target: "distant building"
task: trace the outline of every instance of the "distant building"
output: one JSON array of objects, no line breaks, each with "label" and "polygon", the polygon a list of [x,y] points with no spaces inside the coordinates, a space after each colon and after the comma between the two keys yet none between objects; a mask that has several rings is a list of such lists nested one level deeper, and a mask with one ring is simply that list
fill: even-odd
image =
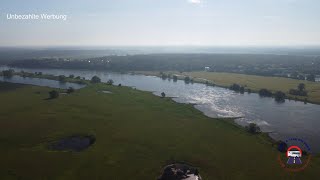
[{"label": "distant building", "polygon": [[320,75],[316,75],[315,80],[316,82],[320,82]]},{"label": "distant building", "polygon": [[212,69],[209,67],[205,67],[204,70],[208,72],[209,71]]}]

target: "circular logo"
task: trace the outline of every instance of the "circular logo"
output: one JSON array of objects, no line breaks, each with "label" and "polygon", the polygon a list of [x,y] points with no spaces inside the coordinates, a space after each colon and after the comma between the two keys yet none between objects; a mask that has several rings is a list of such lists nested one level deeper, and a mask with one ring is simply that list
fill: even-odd
[{"label": "circular logo", "polygon": [[279,153],[278,156],[278,160],[280,164],[281,167],[288,171],[294,172],[298,172],[304,170],[308,165],[311,159],[312,154],[310,146],[303,140],[298,138],[291,138],[284,141],[280,141],[278,145],[278,149]]}]

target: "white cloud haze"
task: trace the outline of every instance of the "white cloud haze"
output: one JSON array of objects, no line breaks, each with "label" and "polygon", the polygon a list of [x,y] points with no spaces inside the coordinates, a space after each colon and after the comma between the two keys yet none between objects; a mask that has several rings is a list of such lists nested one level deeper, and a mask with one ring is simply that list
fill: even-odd
[{"label": "white cloud haze", "polygon": [[197,4],[201,4],[202,1],[200,0],[187,0],[190,2],[188,3]]}]

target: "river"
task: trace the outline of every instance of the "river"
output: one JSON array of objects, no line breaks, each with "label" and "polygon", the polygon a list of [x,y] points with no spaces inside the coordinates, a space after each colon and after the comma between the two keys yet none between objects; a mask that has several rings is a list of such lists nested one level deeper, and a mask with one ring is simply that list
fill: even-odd
[{"label": "river", "polygon": [[[131,86],[141,90],[153,92],[156,95],[160,95],[161,92],[165,92],[167,96],[174,97],[175,102],[184,103],[194,103],[196,108],[203,112],[206,115],[210,117],[243,117],[236,120],[236,123],[245,126],[252,122],[258,124],[264,132],[271,132],[270,135],[273,139],[283,140],[294,137],[301,138],[310,145],[313,152],[320,152],[320,105],[310,104],[304,104],[303,102],[286,100],[285,103],[277,103],[271,98],[261,98],[257,93],[250,93],[240,94],[224,88],[208,86],[199,83],[187,84],[183,81],[179,80],[175,82],[168,80],[163,80],[159,77],[139,75],[123,74],[111,72],[80,70],[54,69],[35,69],[13,68],[16,71],[37,72],[41,72],[45,74],[60,75],[68,76],[71,74],[89,79],[95,75],[99,76],[104,83],[112,78],[116,85],[120,83],[125,86]],[[32,84],[46,86],[50,86],[46,80],[42,81],[35,78],[34,84],[32,78],[25,80],[28,84]],[[24,79],[15,77],[11,82],[23,83]],[[8,69],[8,67],[1,66],[0,70]],[[64,86],[70,86],[70,84]]]}]

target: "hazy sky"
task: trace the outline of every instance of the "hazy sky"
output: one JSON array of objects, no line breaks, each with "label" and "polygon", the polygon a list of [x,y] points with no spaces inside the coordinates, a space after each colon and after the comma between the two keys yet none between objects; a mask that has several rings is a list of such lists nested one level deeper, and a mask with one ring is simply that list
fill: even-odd
[{"label": "hazy sky", "polygon": [[[0,7],[1,16],[0,21],[0,46],[31,45],[50,45],[54,46],[61,45],[320,45],[320,0],[49,0],[30,0],[26,1],[16,0],[0,0]],[[7,20],[7,13],[16,14],[57,14],[68,15],[68,20]]]}]

